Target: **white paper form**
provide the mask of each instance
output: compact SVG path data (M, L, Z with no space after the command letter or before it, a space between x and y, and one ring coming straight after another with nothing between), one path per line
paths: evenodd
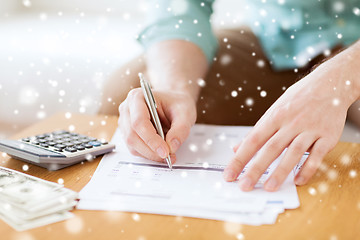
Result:
M192 129L188 139L177 152L177 161L173 167L173 171L169 170L166 164L160 164L141 158L132 156L124 146L119 130L115 133L112 142L117 144L117 152L105 156L99 165L91 181L80 193L80 201L78 208L83 209L116 210L188 216L222 220L230 220L255 225L265 223L272 223L284 208L295 208L299 206L296 190L292 180L294 174L290 175L279 191L272 193L266 192L258 186L254 191L246 193L241 191L236 182L228 183L223 180L222 171L234 155L232 147L244 137L251 127L231 127L204 125L195 125ZM276 165L275 162L263 176L260 182L264 182Z
M92 188L85 187L80 194L80 199L84 198L87 199L95 197L101 199L111 199L123 204L136 202L149 204L153 203L171 207L182 206L191 206L201 208L214 208L225 211L252 212L261 212L265 207L267 198L259 198L250 193L240 192L236 183L228 183L223 180L221 169L207 171L199 168L190 169L188 165L185 170L181 168L169 170L167 166L165 167L154 164L130 163L117 160L115 154L105 160L101 169L102 173L96 172L94 175L97 179ZM96 195L92 192L96 188ZM111 161L114 157L115 161Z

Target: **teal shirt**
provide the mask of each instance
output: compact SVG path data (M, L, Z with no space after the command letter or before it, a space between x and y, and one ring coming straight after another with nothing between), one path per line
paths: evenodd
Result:
M258 37L267 56L275 70L298 68L305 66L309 60L328 49L340 44L347 46L360 38L360 0L272 0L249 0L243 2L247 9L244 11L246 23ZM139 34L138 41L146 48L157 42L172 39L180 39L189 41L199 46L211 64L218 46L217 40L212 31L210 18L213 11L212 6L214 0L153 0L150 4L149 25Z

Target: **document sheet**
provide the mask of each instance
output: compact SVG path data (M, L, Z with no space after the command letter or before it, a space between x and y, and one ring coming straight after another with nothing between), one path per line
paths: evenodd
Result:
M202 218L235 222L253 225L270 224L275 223L277 216L286 209L291 209L299 207L299 201L293 179L297 171L306 159L306 154L298 165L289 175L285 182L277 192L267 192L262 189L262 185L275 168L283 155L273 162L261 178L253 191L249 192L242 192L238 186L237 181L231 182L224 182L222 172L234 155L232 148L250 131L252 127L201 125L194 125L188 138L177 152L177 160L171 171L166 164L159 163L131 155L121 137L121 133L118 129L113 136L112 143L116 144L116 151L105 156L101 161L91 180L80 193L80 201L77 208L82 209L118 211L136 212ZM246 166L241 175L247 170Z

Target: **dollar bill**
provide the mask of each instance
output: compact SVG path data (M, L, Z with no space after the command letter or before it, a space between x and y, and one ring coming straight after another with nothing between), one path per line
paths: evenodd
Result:
M75 215L71 213L66 211L62 211L64 212L60 212L36 218L31 221L28 221L18 222L11 220L8 216L1 213L0 214L0 219L1 219L12 227L16 230L19 231L23 231L38 227L65 220L73 217Z
M30 201L37 201L49 198L56 194L55 190L61 188L62 185L40 179L20 172L5 168L0 167L0 195L14 202L19 203L25 203Z
M17 230L21 231L49 224L55 222L67 219L74 215L69 212L77 203L78 193L66 188L59 184L47 181L10 169L0 167L0 218Z

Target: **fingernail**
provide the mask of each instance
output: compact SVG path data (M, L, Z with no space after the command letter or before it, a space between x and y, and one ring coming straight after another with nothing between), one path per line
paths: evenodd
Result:
M166 151L161 147L160 146L157 150L157 154L162 158L166 158Z
M276 190L278 186L278 183L276 179L272 178L265 184L265 189L271 191L272 191Z
M171 163L174 164L176 161L176 155L171 153L170 156Z
M301 176L300 176L295 179L295 183L296 185L300 185L304 184L305 179Z
M180 141L178 139L174 138L171 142L171 149L172 153L175 153L178 149L180 145Z
M232 181L237 177L235 172L233 170L229 169L225 169L223 173L224 179L227 181Z
M241 178L239 182L240 188L244 191L248 191L252 189L252 181L251 179L247 177L242 177L244 178Z

